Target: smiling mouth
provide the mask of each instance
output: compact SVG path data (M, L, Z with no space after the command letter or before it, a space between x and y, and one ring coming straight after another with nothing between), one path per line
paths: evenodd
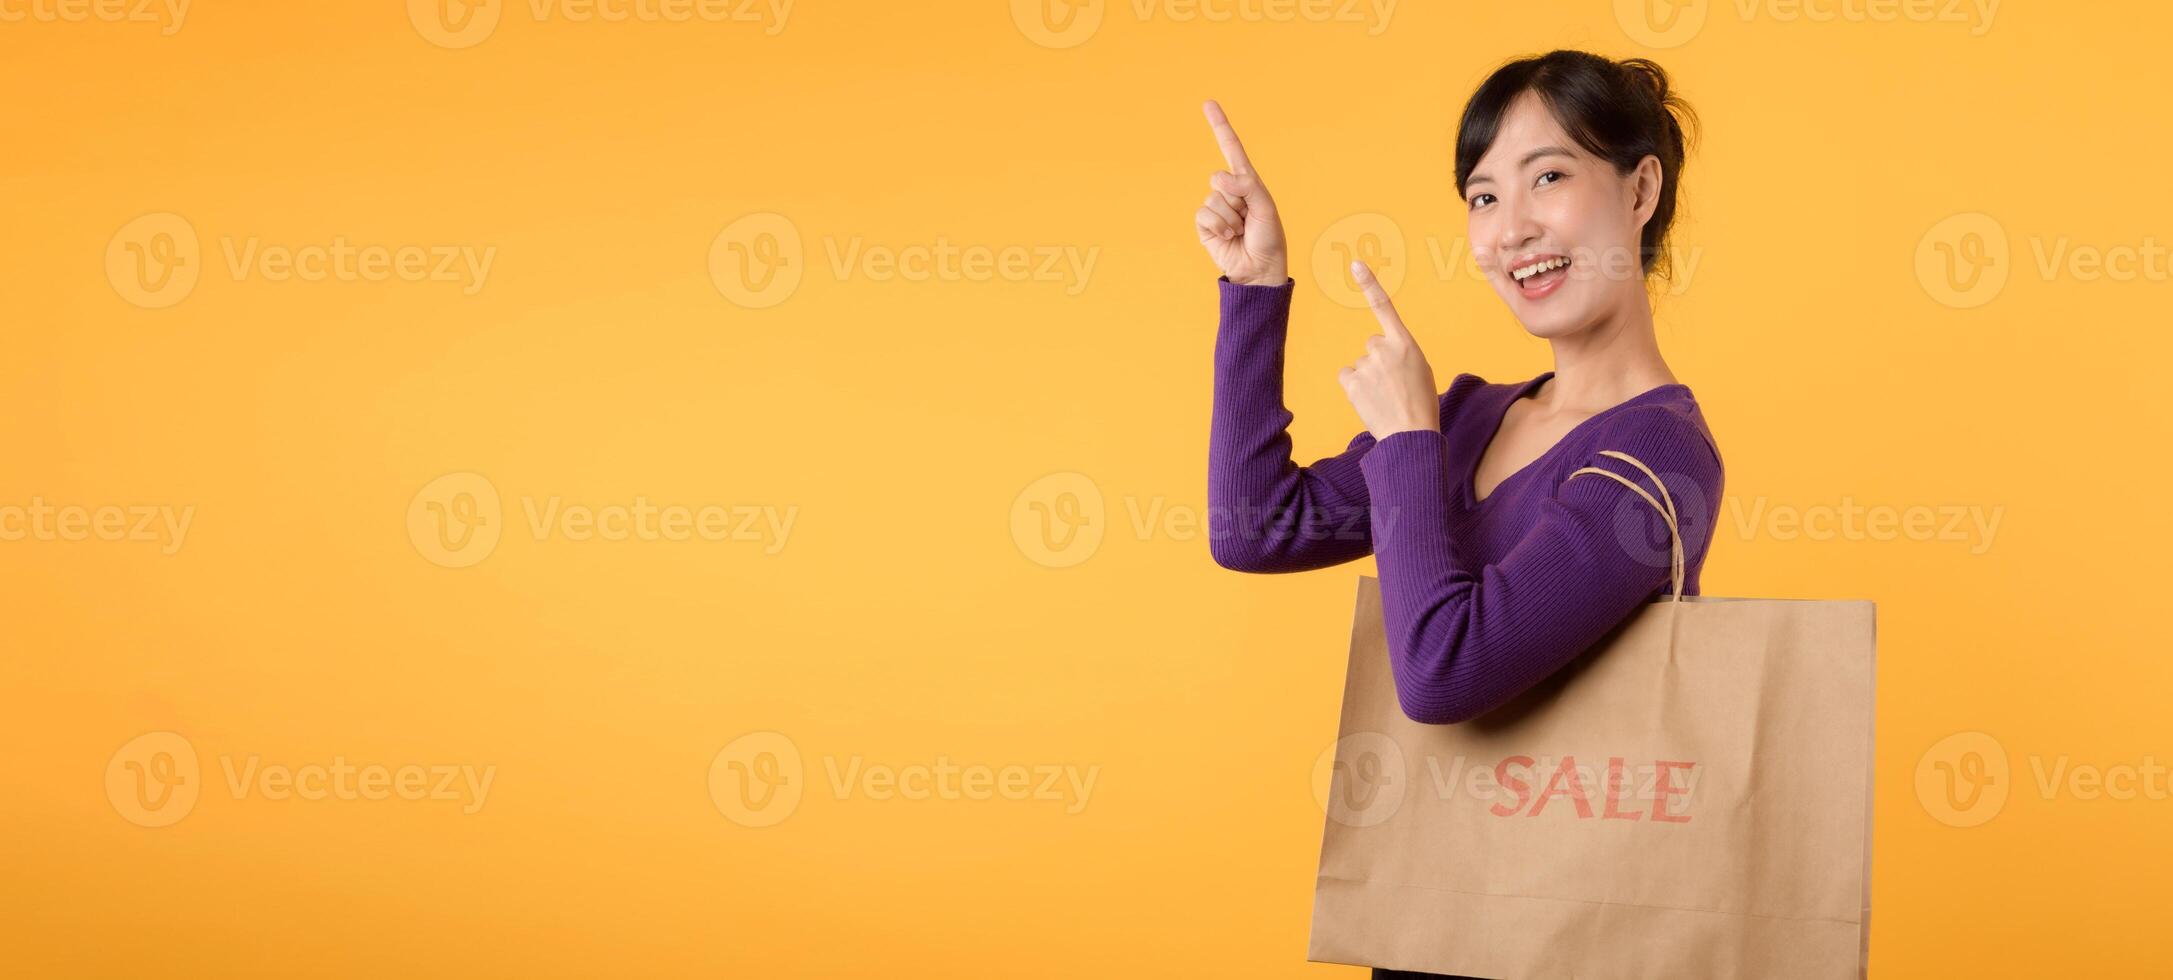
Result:
M1567 268L1572 261L1566 256L1552 256L1512 269L1511 274L1514 280L1521 285L1528 286L1535 285L1535 279Z

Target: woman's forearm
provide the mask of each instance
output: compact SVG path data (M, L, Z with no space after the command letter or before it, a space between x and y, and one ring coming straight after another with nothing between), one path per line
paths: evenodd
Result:
M1574 659L1653 596L1669 579L1668 565L1622 545L1617 524L1626 505L1642 523L1645 504L1630 500L1629 491L1599 476L1567 481L1542 501L1531 526L1501 561L1482 565L1464 560L1449 538L1450 516L1455 508L1447 442L1439 432L1402 432L1381 440L1363 462L1372 503L1384 621L1399 702L1408 717L1424 723L1455 723L1475 718L1503 704ZM1677 499L1717 500L1721 485L1720 462L1688 424L1661 411L1623 413L1599 438L1599 445L1618 447L1678 481ZM1711 524L1701 519L1684 546L1694 558L1702 554ZM1595 454L1583 463L1638 475Z
M1360 432L1343 454L1303 467L1294 464L1288 427L1293 418L1283 400L1284 353L1294 281L1277 286L1239 285L1222 278L1219 282L1221 319L1217 335L1209 468L1209 537L1214 559L1226 569L1264 573L1301 571L1347 562L1372 552L1365 479L1358 462L1372 444L1371 436Z

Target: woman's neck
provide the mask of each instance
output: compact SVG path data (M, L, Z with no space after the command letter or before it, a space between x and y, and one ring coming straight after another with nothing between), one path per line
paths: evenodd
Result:
M1548 413L1595 414L1646 391L1676 381L1659 350L1651 312L1641 289L1612 314L1586 330L1550 340L1555 363L1554 376L1533 396Z

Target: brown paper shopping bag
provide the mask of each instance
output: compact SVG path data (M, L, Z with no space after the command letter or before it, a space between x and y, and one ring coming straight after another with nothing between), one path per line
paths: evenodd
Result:
M1639 611L1622 628L1510 704L1466 724L1426 726L1402 715L1394 690L1376 578L1361 577L1338 742L1334 747L1308 959L1489 978L1666 978L1862 978L1868 954L1875 611L1871 602L1667 597ZM1675 531L1673 502L1649 469L1624 454L1607 453L1642 470L1663 495L1657 500L1630 479L1589 466L1571 477L1607 476L1639 492ZM1679 594L1682 552L1677 534L1673 563Z

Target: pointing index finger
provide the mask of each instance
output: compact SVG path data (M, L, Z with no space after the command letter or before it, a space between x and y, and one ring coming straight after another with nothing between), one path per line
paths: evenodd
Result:
M1354 260L1351 264L1352 277L1359 286L1369 305L1388 335L1402 339L1410 339L1411 335L1401 320L1387 292L1369 267L1364 262Z
M1203 107L1226 161L1233 173L1242 175L1251 173L1252 169L1242 144L1222 109L1215 100L1208 100Z

